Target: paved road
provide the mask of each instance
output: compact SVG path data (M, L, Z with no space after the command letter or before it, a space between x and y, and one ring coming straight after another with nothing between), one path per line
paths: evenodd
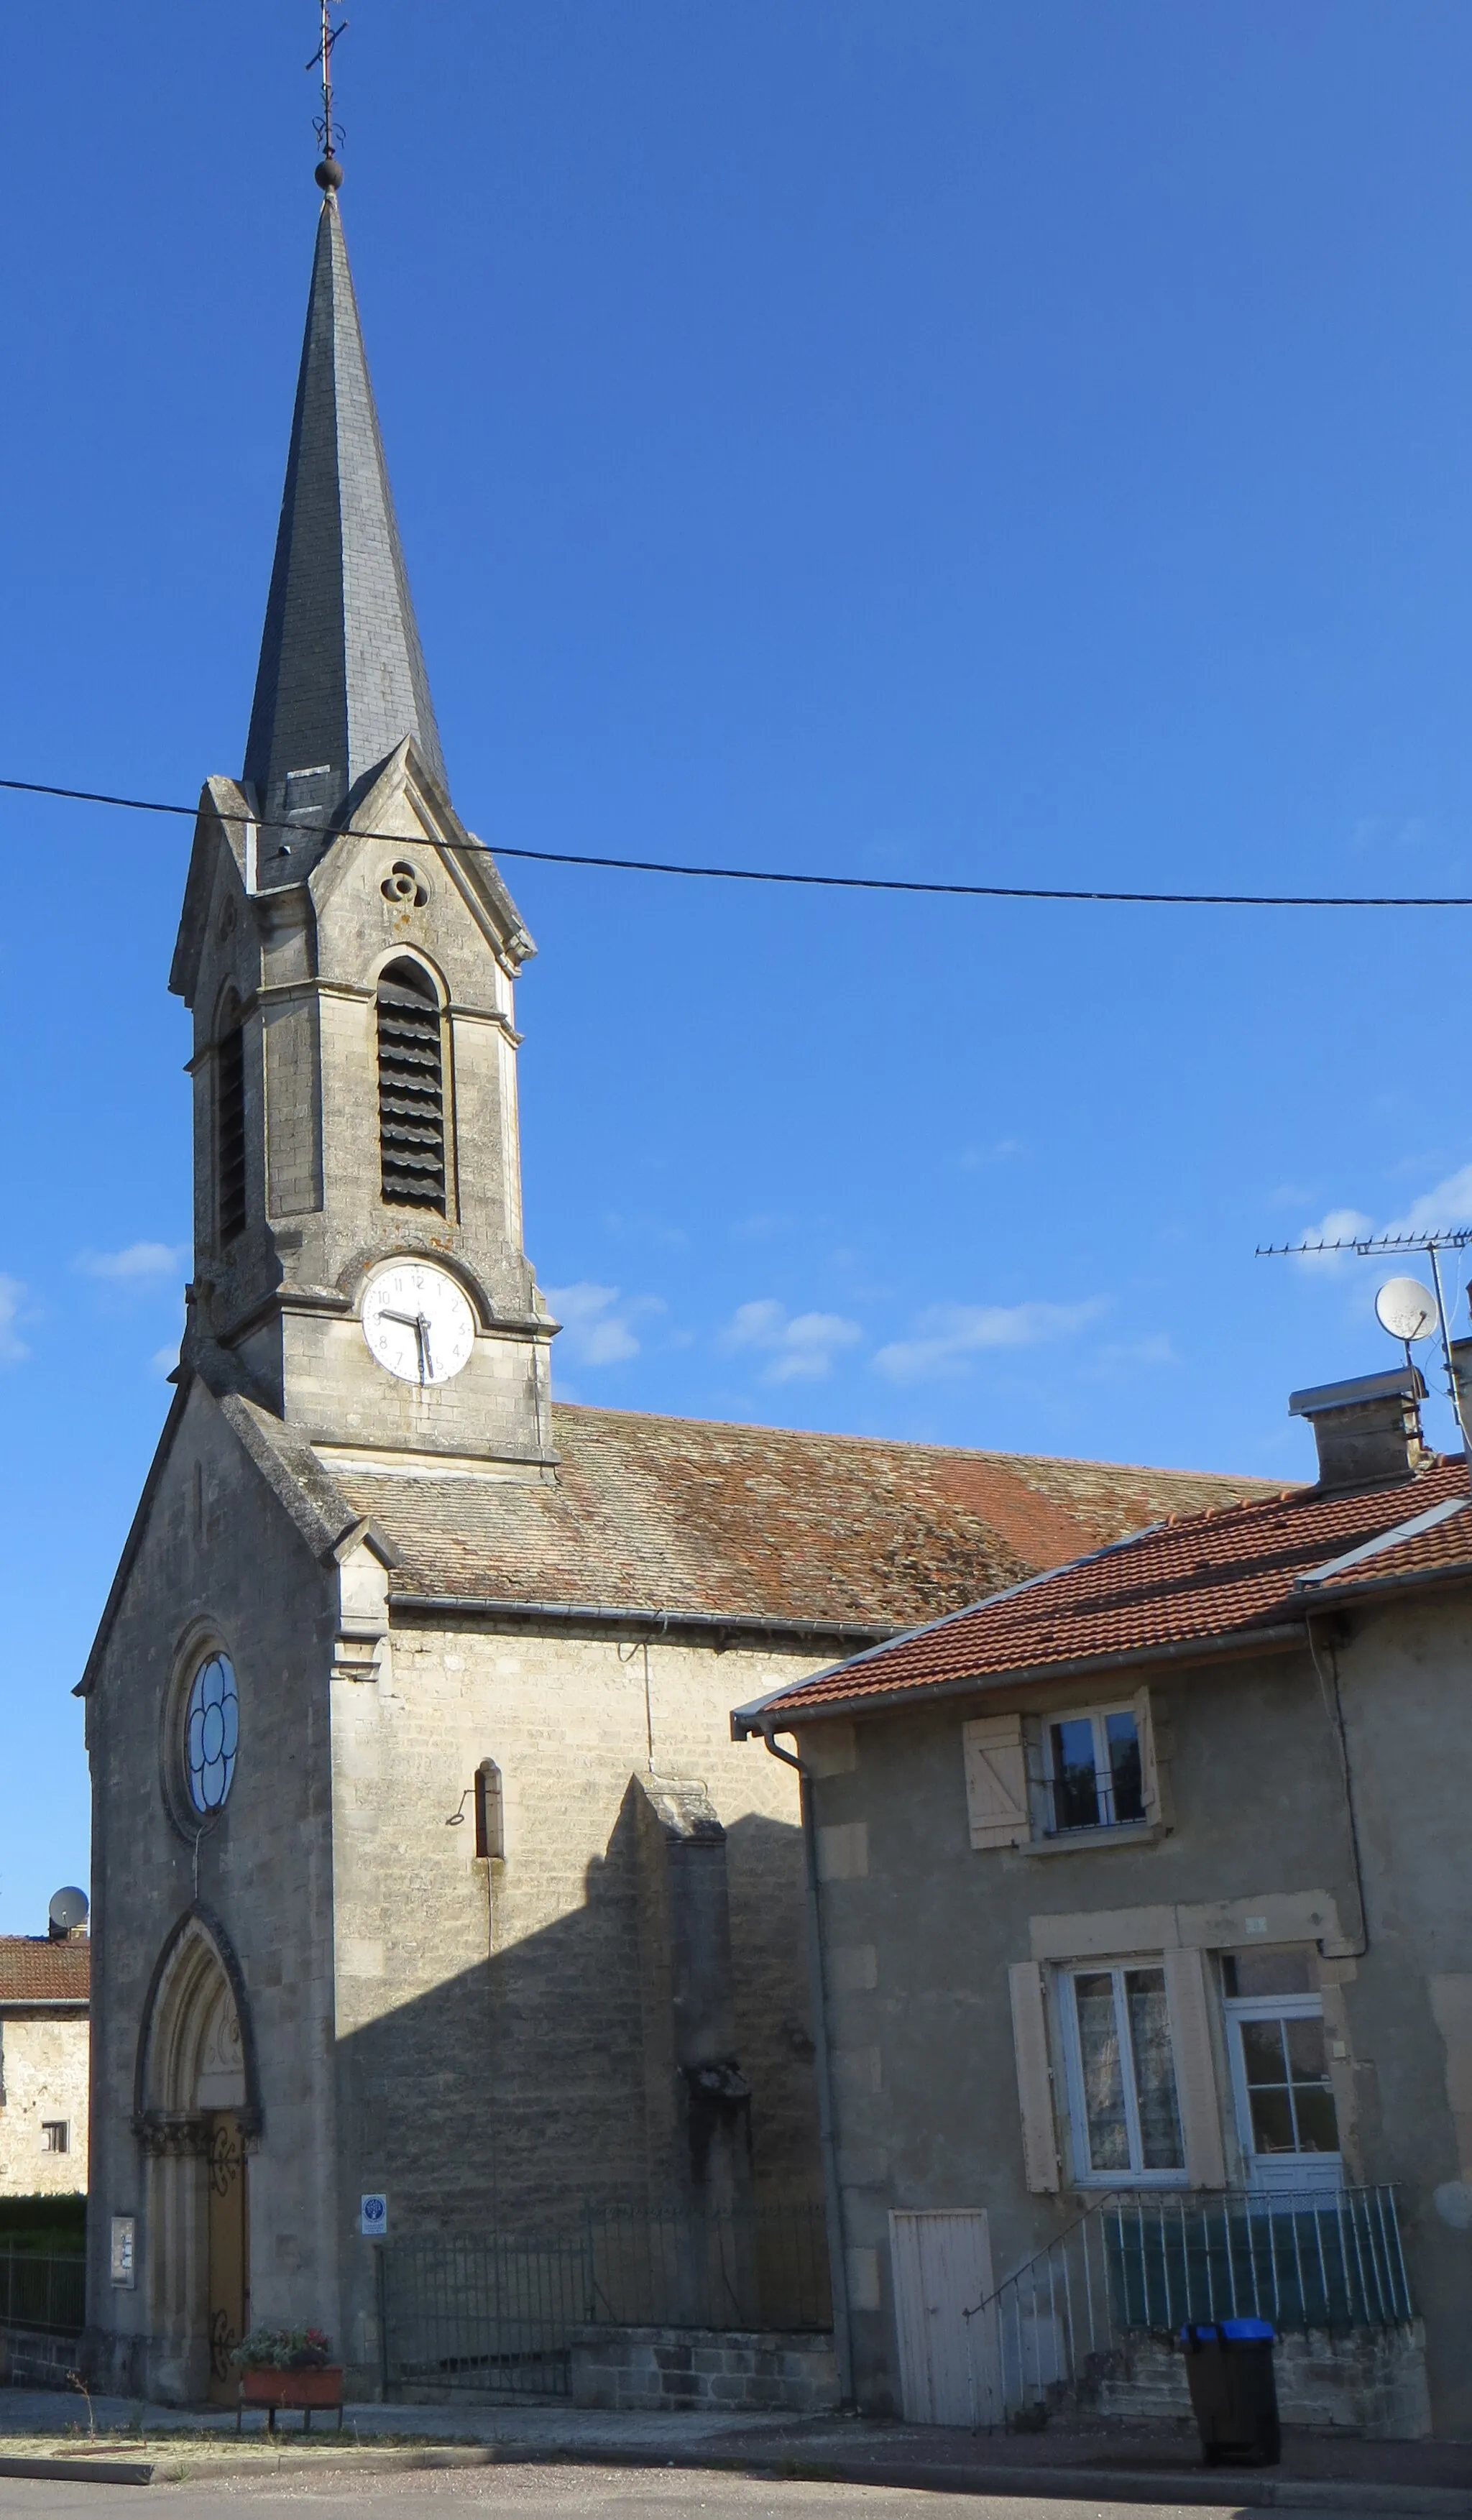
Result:
M0 2480L2 2520L24 2520L29 2515L76 2515L76 2520L225 2520L234 2504L245 2520L308 2520L306 2506L333 2520L350 2510L366 2510L370 2520L678 2520L687 2513L704 2520L1201 2520L1201 2507L983 2497L844 2485L786 2482L683 2471L564 2465L480 2468L370 2476L343 2474L147 2487ZM1230 2520L1229 2507L1216 2505L1211 2520Z

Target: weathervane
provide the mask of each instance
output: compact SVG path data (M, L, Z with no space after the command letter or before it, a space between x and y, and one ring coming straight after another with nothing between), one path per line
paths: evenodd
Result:
M1472 1246L1472 1227L1428 1232L1307 1238L1299 1242L1257 1247L1256 1256L1297 1256L1309 1258L1344 1252L1370 1257L1415 1251L1427 1256L1433 1281L1431 1291L1409 1278L1393 1278L1379 1289L1375 1309L1380 1326L1404 1347L1408 1368L1412 1365L1410 1346L1439 1332L1447 1385L1472 1478L1472 1437L1463 1409L1461 1382L1453 1365L1449 1317L1439 1258L1442 1251L1460 1251Z
M320 0L321 30L318 48L305 67L310 70L321 68L322 112L314 126L323 154L316 171L316 179L325 192L337 189L342 179L342 170L336 157L336 145L344 136L341 126L335 120L332 69L332 56L336 42L349 23L344 18L335 26L331 23L330 0Z

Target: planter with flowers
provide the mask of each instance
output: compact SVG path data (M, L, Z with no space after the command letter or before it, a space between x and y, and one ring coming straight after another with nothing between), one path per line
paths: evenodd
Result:
M268 2409L268 2428L274 2432L277 2410L284 2408L299 2409L308 2430L313 2410L335 2409L341 2430L343 2369L332 2361L331 2341L324 2331L311 2327L292 2329L260 2326L252 2329L230 2356L240 2375L238 2430L246 2406Z

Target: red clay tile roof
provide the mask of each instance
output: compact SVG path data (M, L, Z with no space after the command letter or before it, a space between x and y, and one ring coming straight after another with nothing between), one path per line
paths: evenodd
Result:
M0 2004L87 2001L89 1995L91 1947L86 1937L66 1940L0 1935Z
M1315 1601L1415 1575L1472 1569L1472 1509L1467 1508L1467 1471L1459 1454L1406 1481L1369 1491L1322 1495L1311 1490L1229 1508L1162 1526L852 1659L765 1702L789 1716L903 1697L974 1680L984 1685L1116 1657L1252 1640L1254 1632L1303 1620ZM1343 1557L1425 1515L1432 1526L1344 1566ZM749 1707L733 1718L738 1732L756 1730Z
M411 1475L330 1462L331 1481L356 1513L374 1518L401 1560L390 1576L391 1593L859 1626L880 1634L934 1616L1168 1514L1265 1493L1262 1481L1027 1457L558 1405L553 1414L561 1465L556 1485L456 1475Z

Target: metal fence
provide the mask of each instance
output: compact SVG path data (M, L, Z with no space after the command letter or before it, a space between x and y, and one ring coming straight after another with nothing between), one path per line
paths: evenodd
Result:
M0 2249L0 2330L15 2329L49 2335L79 2336L85 2323L85 2256L44 2256L23 2251Z
M1384 2186L1261 2194L1181 2195L1108 2194L966 2316L974 2396L985 2421L1011 2420L1020 2408L1061 2400L1102 2372L1107 2359L1133 2331L1173 2332L1185 2323L1247 2316L1268 2319L1277 2329L1391 2327L1413 2318L1393 2188Z
M832 2325L825 2233L821 2206L802 2203L707 2216L631 2206L591 2208L553 2233L434 2236L385 2242L379 2257L382 2378L386 2390L411 2386L516 2396L567 2396L573 2337L590 2326L650 2325L707 2329L825 2330Z

